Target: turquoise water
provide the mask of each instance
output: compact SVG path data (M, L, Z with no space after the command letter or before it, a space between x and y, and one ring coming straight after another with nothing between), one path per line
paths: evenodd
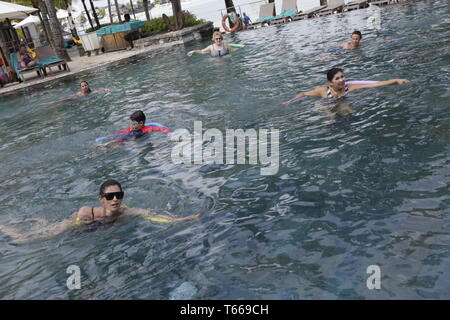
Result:
M97 205L98 186L108 177L121 181L126 193L124 203L131 207L153 208L157 212L169 211L178 216L206 212L200 221L160 224L134 217L93 232L68 231L52 239L16 244L0 232L0 299L382 299L450 298L450 225L449 166L450 119L449 100L450 26L443 21L450 18L449 1L423 1L381 8L382 30L376 31L366 29L367 10L239 33L229 40L247 47L219 60L204 56L186 57L186 51L207 46L206 42L121 64L39 90L29 90L15 96L0 97L0 197L1 205L0 223L27 231L40 226L34 219L43 218L50 223L61 221L83 205ZM128 116L136 109L144 110L149 121L192 131L194 121L203 121L203 128L256 128L276 128L280 130L280 170L275 176L261 176L259 165L173 165L170 156L174 144L159 132L122 146L95 148L94 139L128 126ZM330 114L334 109L322 101L312 99L287 106L279 104L298 93L325 84L325 71L334 66L343 67L348 80L380 80L392 78L409 78L412 84L365 90L349 95L345 102L358 112L334 119ZM80 79L88 80L94 89L111 87L112 91L52 106L44 103L76 93ZM325 48L348 39L354 28L363 31L363 48L329 55ZM78 265L81 269L81 289L70 291L66 286L67 266ZM381 290L368 290L366 267L377 264L381 269ZM407 35L407 40L386 43L381 41Z

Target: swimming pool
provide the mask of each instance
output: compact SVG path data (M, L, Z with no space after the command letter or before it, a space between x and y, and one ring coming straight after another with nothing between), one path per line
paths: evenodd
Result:
M94 232L69 231L52 239L13 245L0 233L0 299L160 299L393 299L450 298L448 286L450 282L449 153L450 131L449 89L450 31L444 20L449 19L448 0L419 2L381 7L382 29L377 31L366 29L367 11L363 10L239 33L228 39L235 43L246 43L246 48L219 59L202 56L186 57L187 50L203 48L207 43L173 50L85 75L93 89L108 87L113 91L51 106L44 103L73 94L81 78L14 96L0 97L0 158L0 178L1 224L19 227L26 231L40 226L31 220L42 217L51 222L62 221L82 205L97 205L98 186L107 178L119 179L125 190L125 205L172 212L178 216L207 212L201 220L167 225L134 218ZM94 139L127 127L130 113L141 108L151 122L192 130L194 121L202 121L204 128L276 128L280 130L280 168L276 175L262 176L257 165L175 165L170 159L173 144L162 134L153 134L122 146L96 149ZM323 102L312 99L284 107L280 104L300 92L325 84L325 72L333 66L343 67L348 80L411 79L411 84L358 91L345 100L357 113L333 120L324 110ZM326 53L326 47L349 39L354 28L363 31L362 48L350 52ZM78 265L81 269L81 289L70 291L66 286L67 266ZM368 265L381 267L381 290L369 290L366 285ZM407 35L404 41L386 43L381 41Z

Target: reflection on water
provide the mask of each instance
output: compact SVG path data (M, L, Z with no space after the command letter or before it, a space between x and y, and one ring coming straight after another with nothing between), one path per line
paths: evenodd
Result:
M219 60L204 56L186 57L186 51L207 46L203 43L138 60L84 76L93 89L110 87L113 91L55 105L46 103L76 93L79 80L0 99L0 177L1 225L12 225L26 231L39 226L30 219L43 218L51 223L63 220L82 205L96 205L98 186L107 178L119 179L126 192L124 204L184 216L199 212L207 213L200 221L163 224L132 217L114 225L91 232L68 231L52 239L17 245L10 242L7 236L0 233L0 298L89 299L208 299L449 298L449 165L450 114L448 107L449 29L435 27L448 18L448 0L381 7L382 30L366 30L366 10L238 33L229 38L230 42L247 44L245 48ZM173 144L163 133L154 133L123 145L105 148L95 148L95 138L128 127L128 116L136 109L143 109L149 122L159 122L171 128L193 129L193 121L203 121L203 128L243 128L276 128L280 130L280 169L275 176L262 176L257 165L174 165L170 158ZM280 104L298 93L326 83L325 71L335 66L342 67L350 80L412 79L412 84L357 91L335 106L313 98L286 107ZM363 31L362 49L328 54L325 49L347 39L355 28ZM367 290L368 265L379 265L382 273L382 291ZM77 264L81 269L81 290L68 291L66 267ZM387 43L382 40L408 35L408 39Z

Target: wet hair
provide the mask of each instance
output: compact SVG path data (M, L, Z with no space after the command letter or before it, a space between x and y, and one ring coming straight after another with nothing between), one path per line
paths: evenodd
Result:
M360 31L355 31L351 34L354 35L355 34L359 35L360 41L362 39L362 35Z
M212 40L214 41L217 35L218 36L222 38L223 38L222 32L221 34L219 31L215 31L212 36Z
M342 72L343 74L343 70L339 68L334 68L330 69L327 73L327 77L328 81L332 81L332 80L334 77L338 72Z
M145 114L140 110L137 111L133 112L130 117L130 120L140 122L144 122L145 125L146 118Z
M124 18L127 22L127 20L130 21L131 19L130 15L128 13L124 15Z
M88 85L89 91L89 92L93 91L90 89L89 83L86 81L82 81L80 82L80 86L81 88L81 84L86 83Z
M120 189L120 191L124 191L123 190L120 183L117 181L113 179L109 179L102 183L101 187L100 185L99 196L102 197L103 197L105 193L106 188L112 186L118 186Z

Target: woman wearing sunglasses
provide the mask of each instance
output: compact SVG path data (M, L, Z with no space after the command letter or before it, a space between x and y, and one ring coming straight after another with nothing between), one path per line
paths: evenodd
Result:
M237 50L239 48L231 47L225 42L223 42L223 37L221 33L217 31L213 33L213 37L212 38L213 44L201 50L193 50L188 52L187 55L190 56L195 53L200 54L209 54L214 57L218 57L223 56L229 53L229 52Z
M161 215L151 215L150 209L128 208L122 207L122 202L124 197L124 193L119 182L115 180L107 180L101 185L99 193L99 200L102 207L91 207L85 206L80 208L77 212L73 213L72 217L55 224L48 226L43 226L37 231L25 233L20 233L13 228L0 225L0 232L9 236L16 242L20 242L49 237L54 236L61 233L70 227L74 227L82 225L89 225L96 222L102 224L113 223L129 216L141 216L145 219L158 222L166 222L166 223L179 221L192 220L200 218L200 214L179 218ZM34 219L45 225L45 219Z

